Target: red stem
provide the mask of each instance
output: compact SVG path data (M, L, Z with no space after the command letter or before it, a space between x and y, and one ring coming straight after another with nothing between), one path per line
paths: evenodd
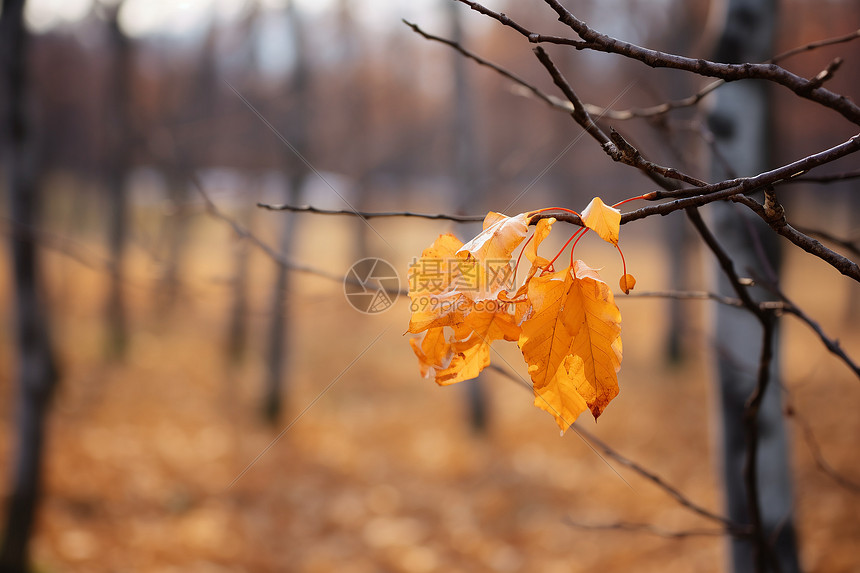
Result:
M567 247L574 239L578 235L583 232L583 230L587 231L587 228L580 228L571 236L561 249L555 256L548 264L544 269L544 272L551 268L553 264L559 257Z
M513 276L516 277L517 270L521 259L524 252L526 248L530 241L534 238L534 234L532 234L526 241L522 248L520 253L517 259L513 273Z
M642 195L626 199L619 202L611 206L614 208L616 208L626 203L637 200L644 200L647 196L649 194L644 194L646 195Z

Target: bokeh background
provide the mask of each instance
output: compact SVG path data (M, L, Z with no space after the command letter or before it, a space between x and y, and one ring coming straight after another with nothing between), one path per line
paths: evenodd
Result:
M443 231L472 237L476 226L412 219L370 220L260 210L256 202L308 204L323 208L482 214L491 209L514 213L556 205L580 210L596 194L609 203L653 190L652 182L609 161L570 118L513 88L509 81L412 32L401 18L462 44L555 94L523 37L446 0L231 0L157 1L27 0L31 45L28 109L37 140L42 217L37 233L47 287L45 300L62 374L48 422L45 480L34 540L34 562L44 572L195 571L404 571L714 571L726 568L725 539L707 532L678 538L659 534L710 528L654 485L596 452L572 432L560 437L555 423L517 382L488 371L477 381L441 389L421 376L405 335L409 303L403 296L385 313L363 315L348 305L340 280L353 262L368 256L384 258L401 271ZM620 296L625 354L619 395L598 422L577 422L706 507L721 510L711 364L720 347L709 331L710 303ZM860 481L858 383L806 327L785 319L783 396L788 404L802 561L807 571L857 571L860 498L821 469L822 461L846 478ZM706 57L715 32L708 25L709 3L674 0L568 1L591 26L637 44ZM604 55L556 49L552 53L586 102L615 108L642 107L693 94L705 81ZM641 290L707 289L713 263L676 215L625 226L620 243ZM853 356L860 354L858 287L818 260L788 253L783 289ZM708 133L698 110L682 110L661 121L621 122L625 134L656 161L704 174ZM839 117L776 92L774 158L782 163L836 144L854 135ZM859 28L860 6L849 1L781 1L777 52ZM793 186L789 206L798 223L857 238L857 188L851 181L821 187ZM15 369L10 259L0 252L0 467L9 468L15 436ZM829 87L856 99L860 94L860 46L848 43L797 56L785 65L802 76L814 76L837 54L847 61ZM546 33L566 33L540 1L485 2ZM622 274L616 251L585 240L577 254L612 278ZM527 378L518 349L509 343L498 365ZM598 528L621 521L653 524L658 534ZM857 160L848 158L829 171L857 169ZM12 226L4 205L2 228Z

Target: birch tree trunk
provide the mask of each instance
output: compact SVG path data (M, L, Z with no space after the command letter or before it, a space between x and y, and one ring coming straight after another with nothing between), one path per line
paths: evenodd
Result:
M745 404L756 387L758 363L762 344L762 326L752 314L743 309L720 305L716 312L716 353L722 421L722 453L724 488L729 518L740 523L751 523L744 477L744 466L748 445L745 441L744 424ZM771 379L758 416L759 433L757 486L760 496L760 508L765 537L773 546L782 573L790 573L799 570L793 519L788 446L782 412L779 379L779 335L774 337L774 358L771 363ZM763 82L746 81L727 84L717 91L715 104L708 117L708 123L727 165L739 176L758 174L770 167L771 129L769 86ZM720 203L713 206L715 233L741 276L755 276L760 281L777 281L780 263L778 237L750 212L731 203ZM714 57L716 61L735 63L764 61L771 57L776 15L776 0L728 0L725 5L724 22ZM736 573L756 571L754 546L748 539L734 538L731 543L732 564ZM713 160L711 170L711 180L723 180L731 175L721 162ZM717 269L717 291L728 296L734 296L734 291L725 276ZM756 301L769 296L764 288L756 287L750 291Z
M17 339L17 439L10 467L12 471L0 556L0 573L23 573L28 570L29 544L33 529L41 479L46 417L57 376L51 345L38 262L36 239L33 232L38 223L39 201L35 176L36 158L25 110L27 82L26 72L27 36L23 23L24 0L4 0L0 20L0 54L2 58L2 98L6 104L2 125L4 159L12 225L11 242L12 268L16 314L15 330Z
M284 372L286 368L290 346L290 277L286 268L278 264L271 296L270 317L271 321L267 341L266 370L262 412L265 419L272 424L278 420L282 409ZM308 123L310 70L303 26L294 1L289 1L287 7L295 56L295 63L291 79L292 105L288 115L290 128L285 134L299 154L306 155L308 147ZM307 177L307 168L296 155L290 155L285 159L287 184L286 199L289 204L300 204L301 192ZM279 247L281 253L289 258L295 242L297 220L294 213L288 213L281 221L282 226Z
M123 270L128 224L128 212L126 182L130 151L129 146L130 134L128 111L130 88L131 44L117 21L120 4L109 7L108 36L113 59L108 84L108 152L106 170L108 193L108 244L111 256L112 270L106 307L107 337L106 351L109 359L120 360L125 356L128 344L128 331L123 280Z
M483 197L481 165L482 161L476 137L475 119L476 115L473 102L473 94L466 67L470 63L458 53L453 53L452 60L454 87L452 101L454 112L454 120L452 125L453 143L451 151L453 179L456 190L456 214L472 213L480 204ZM469 423L474 431L482 432L486 429L488 413L486 396L481 376L466 384ZM461 19L462 6L455 2L449 2L448 6L452 40L464 46L464 35ZM481 227L475 226L466 236L476 234Z

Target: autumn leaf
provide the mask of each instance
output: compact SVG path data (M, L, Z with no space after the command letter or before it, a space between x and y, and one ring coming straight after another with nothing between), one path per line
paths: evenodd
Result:
M524 239L528 232L528 221L527 214L523 213L510 217L491 211L485 218L482 232L461 247L457 253L468 253L478 259L484 260L491 259L499 259L510 260L515 249Z
M581 380L576 389L586 400L595 419L600 415L608 404L619 392L617 377L622 357L621 332L621 315L609 286L599 278L597 271L589 267L583 261L575 261L574 266L575 284L581 297L581 310L578 317L583 326L574 341L573 354L582 358L584 362L585 380Z
M469 314L464 321L449 329L450 334L446 337L444 327L429 328L422 339L414 338L410 339L410 344L419 361L422 376L426 378L432 374L439 385L447 385L474 378L490 363L490 346L492 342L502 339L510 341L517 341L521 330L512 316L501 303L496 311L475 311Z
M410 268L410 292L412 311L408 332L425 334L409 340L423 376L432 377L442 386L474 378L490 364L491 343L499 340L518 341L534 386L535 405L553 415L563 433L583 411L590 410L595 420L618 393L617 375L622 355L620 332L621 317L611 291L594 270L579 260L561 271L552 271L549 259L539 256L539 246L549 236L556 218L538 220L533 236L521 253L532 265L520 287L515 288L511 258L528 233L528 212L511 217L491 211L485 219L482 232L464 244L451 234L440 235ZM617 246L621 214L595 197L581 216L586 225ZM636 280L625 272L620 283L623 291L631 289Z
M474 378L490 363L490 346L493 341L502 339L515 342L520 334L520 328L515 324L513 316L502 306L497 312L479 311L472 312L464 322L454 327L454 340L449 344L453 355L448 367L436 372L436 382L441 385L447 385Z
M427 330L423 338L419 343L419 338L411 338L409 342L412 347L413 351L419 359L419 365L422 377L428 378L431 373L438 369L444 368L446 360L450 351L450 345L445 338L444 327L435 327Z
M617 374L621 359L620 326L621 318L608 285L600 280L596 272L580 261L576 261L572 272L568 269L533 278L529 283L528 294L533 309L530 317L523 322L519 344L529 368L536 396L535 405L553 414L563 432L584 410L589 409L596 419L618 392Z
M589 204L583 212L581 217L584 225L590 229L595 231L602 239L617 246L619 238L621 214L619 210L606 205L599 197L595 197Z
M626 294L635 287L636 281L635 277L631 274L623 274L619 282L619 285L622 291Z
M535 266L544 268L549 264L549 260L543 257L539 256L538 251L539 247L542 242L550 233L553 225L557 220L554 218L548 218L544 219L540 219L537 223L532 239L526 247L524 253L527 259L531 262L533 267Z
M496 299L512 278L511 255L524 238L528 228L525 214L510 217L492 212L486 217L483 231L465 246L451 234L441 235L410 268L410 295L413 310L408 331L412 333L427 331L422 339L411 339L410 343L418 359L423 377L432 373L439 384L446 385L476 377L490 363L490 344L498 339L518 340L520 330L510 310L512 306Z
M451 234L441 234L433 244L422 252L421 258L409 267L409 296L412 302L413 311L410 320L408 332L418 333L433 327L449 326L456 323L464 318L465 305L461 303L464 296L459 289L470 285L453 284L458 277L453 271L458 270L460 264L466 265L468 262L457 260L456 253L462 245L461 241ZM447 262L453 260L459 264L453 267Z

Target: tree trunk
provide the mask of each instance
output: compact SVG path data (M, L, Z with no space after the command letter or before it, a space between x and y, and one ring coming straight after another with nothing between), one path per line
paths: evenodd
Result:
M240 239L235 246L233 276L231 280L232 298L226 341L226 354L228 366L233 367L238 365L244 360L247 348L248 334L248 286L251 249L249 241ZM247 228L251 228L256 209L255 204L259 195L260 181L255 177L250 182L250 191L245 198L245 202L238 215L238 221Z
M2 130L5 141L5 165L12 222L11 243L16 314L15 328L18 348L17 444L12 462L11 492L8 499L6 520L0 552L0 573L23 573L28 570L29 542L32 535L40 485L46 416L57 375L52 352L37 255L36 240L33 231L38 222L39 201L35 179L35 156L25 111L26 97L26 59L27 37L23 23L24 0L4 0L0 28L3 86L6 105Z
M758 363L762 344L762 325L746 310L720 305L716 313L717 371L721 403L723 475L728 516L738 523L751 523L744 476L747 447L744 435L745 404L756 387ZM758 416L759 434L757 476L762 522L766 541L772 544L782 573L799 571L793 520L788 447L782 412L779 379L779 337L775 335L769 385ZM716 102L707 120L728 166L739 175L754 175L770 167L770 101L768 85L762 82L743 81L724 85L716 94ZM777 281L780 261L778 237L754 215L730 203L720 203L713 207L715 233L742 276L755 276L759 282ZM735 63L763 61L771 57L776 14L776 0L729 0L714 60ZM757 570L753 542L735 537L730 544L734 572L743 573ZM729 177L725 165L714 159L711 170L712 181ZM734 292L726 277L718 271L718 293L734 297ZM755 300L768 298L766 289L757 287L750 291ZM769 562L766 571L778 570Z
M452 106L454 110L454 121L452 125L453 142L452 146L453 180L456 190L457 203L455 207L457 214L471 213L481 202L483 196L481 166L481 159L476 140L475 117L472 92L466 68L469 62L458 53L454 53L452 59L454 85ZM487 402L481 376L466 385L469 422L475 432L485 432L488 417ZM463 46L464 34L460 19L462 6L452 1L448 6L452 40Z
M107 336L106 352L109 359L120 360L125 356L128 344L128 331L123 282L123 265L128 223L128 213L126 183L129 160L129 126L128 107L129 103L131 54L130 42L120 27L117 17L121 3L109 8L108 35L113 57L109 80L108 114L110 119L108 138L108 149L106 171L108 194L108 244L111 256L112 270L106 309Z
M266 372L262 411L265 421L276 423L282 410L284 372L288 361L289 343L290 293L290 276L284 266L278 265L271 299L270 316L271 321L267 343ZM294 1L289 1L287 8L296 58L291 80L290 93L293 99L293 104L288 114L290 128L285 134L296 150L304 156L308 148L308 134L309 88L310 72L303 26ZM297 205L301 199L301 191L307 176L307 169L302 160L293 154L286 157L287 202ZM282 227L279 247L281 253L289 257L294 245L297 220L294 214L287 214L281 221Z

